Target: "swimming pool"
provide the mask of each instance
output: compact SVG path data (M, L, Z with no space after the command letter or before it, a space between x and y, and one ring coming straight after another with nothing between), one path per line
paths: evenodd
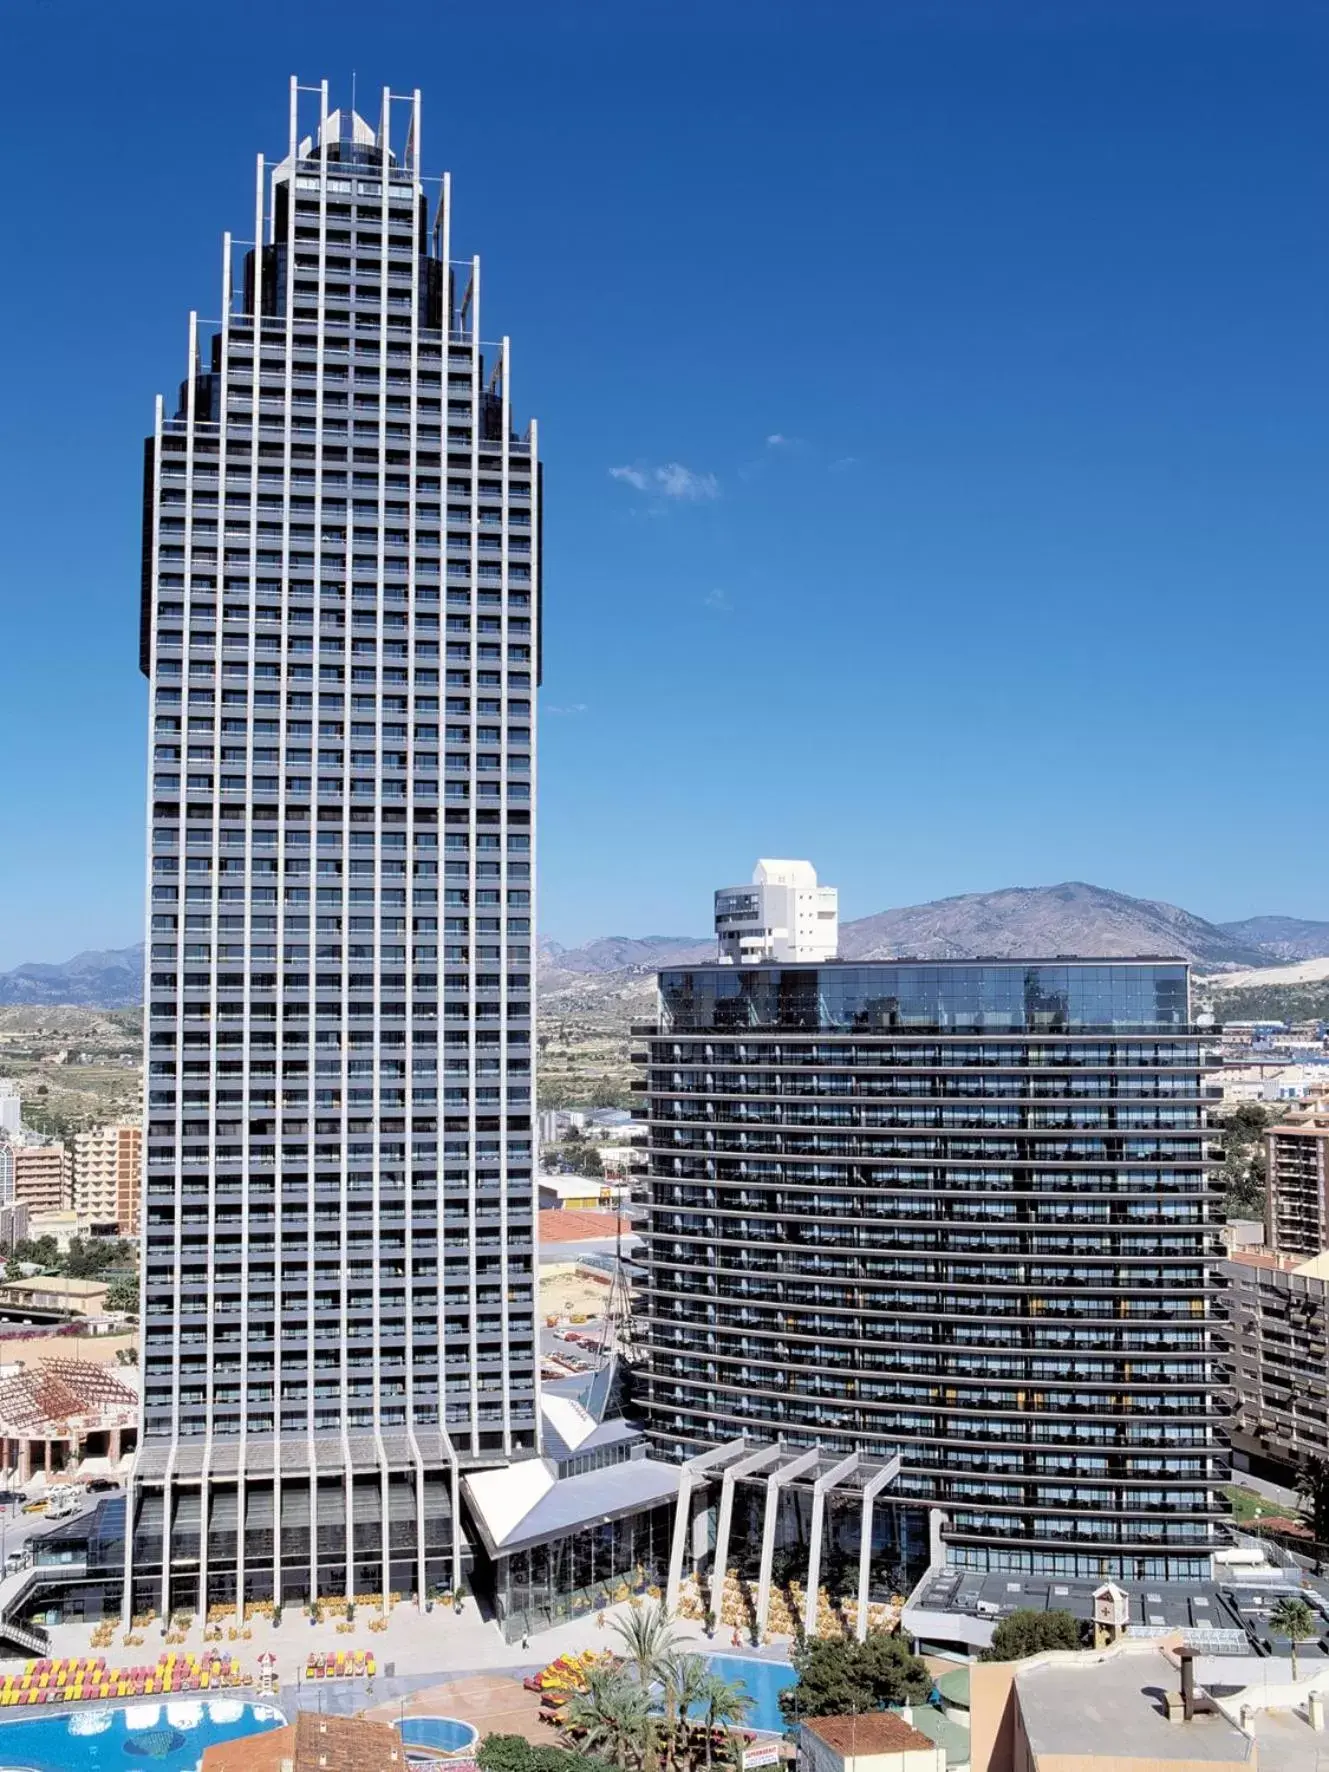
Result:
M0 1723L0 1766L30 1768L35 1772L130 1772L134 1767L159 1772L194 1772L208 1746L284 1726L286 1716L274 1706L230 1700L168 1702L99 1707Z
M440 1715L421 1715L401 1718L396 1725L407 1748L421 1750L422 1758L453 1754L472 1747L478 1738L478 1730L471 1724L462 1720Z
M796 1683L796 1675L790 1663L735 1655L710 1655L706 1657L708 1668L721 1678L742 1688L752 1700L752 1707L744 1723L744 1727L763 1732L783 1732L785 1724L778 1705L779 1694Z

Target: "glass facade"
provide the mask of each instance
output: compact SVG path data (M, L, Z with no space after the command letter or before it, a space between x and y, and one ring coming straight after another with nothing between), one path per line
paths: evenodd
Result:
M353 1595L450 1582L456 1546L431 1542L430 1479L456 1480L458 1464L533 1455L537 1436L532 1140L534 815L541 483L535 429L514 422L508 343L481 332L479 260L452 260L450 184L421 170L421 95L383 94L378 128L292 81L286 156L259 166L251 247L224 244L218 330L205 339L191 316L186 379L145 445L141 664L150 681L142 1445L136 1469L140 1527L156 1509L137 1567L159 1606L298 1591ZM171 1591L177 1530L200 1562ZM215 1529L199 1533L199 1485Z
M738 1435L904 1462L886 1502L941 1507L949 1561L970 1566L1129 1576L1207 1573L1209 1551L1221 1538L1222 1435L1214 1363L1220 1197L1213 1183L1206 1033L1189 1025L1187 967L1181 962L958 962L690 968L660 975L660 1021L644 1033L649 1157L646 1420L659 1451L680 1458Z
M603 1520L541 1544L518 1549L476 1568L475 1582L491 1592L498 1619L508 1640L541 1630L661 1586L667 1573L675 1510L672 1501L616 1519Z
M932 964L915 962L895 964L711 967L664 972L660 975L661 1029L674 1032L746 1028L883 1029L915 1027L943 1031L1158 1031L1185 1026L1188 1019L1188 982L1185 964L1132 964L1048 962Z

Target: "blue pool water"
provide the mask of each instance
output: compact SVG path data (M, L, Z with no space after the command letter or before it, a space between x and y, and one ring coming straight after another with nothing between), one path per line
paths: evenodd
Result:
M791 1665L785 1662L769 1661L739 1655L711 1655L706 1658L709 1668L721 1678L744 1689L752 1700L752 1708L742 1726L758 1731L781 1732L786 1727L778 1705L778 1694L796 1683L796 1675Z
M453 1753L471 1747L479 1737L475 1726L461 1720L444 1716L423 1715L402 1718L397 1725L406 1747L431 1750L435 1753Z
M225 1699L198 1700L179 1699L47 1714L0 1723L0 1767L30 1768L37 1772L133 1772L194 1772L207 1747L281 1726L287 1719L273 1706Z

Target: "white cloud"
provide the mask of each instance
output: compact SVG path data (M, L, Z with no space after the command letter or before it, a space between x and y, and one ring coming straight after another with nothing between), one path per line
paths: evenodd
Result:
M791 440L783 434L777 433L769 434L766 438L767 445L771 447L781 447L789 444Z
M646 490L648 483L647 475L641 470L630 466L618 466L610 468L609 472L611 477L625 482L642 491Z
M720 484L715 474L696 472L677 461L653 467L631 466L617 466L609 469L610 476L630 485L639 491L648 492L659 498L691 502L706 502L720 497Z
M845 456L832 461L829 465L828 472L842 472L857 464L857 458L853 456Z
M715 474L696 472L674 461L654 470L655 485L663 496L695 502L710 500L719 497L720 487Z
M733 605L727 591L722 588L715 588L708 592L703 600L705 607L717 612L726 613L732 611Z
M587 711L587 704L577 703L578 704L544 705L541 710L544 714L554 716L574 716L579 715Z

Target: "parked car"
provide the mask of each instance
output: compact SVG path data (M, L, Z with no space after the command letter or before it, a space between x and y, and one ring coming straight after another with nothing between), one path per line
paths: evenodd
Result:
M114 1479L97 1477L88 1481L85 1486L89 1493L96 1494L119 1491L121 1487L120 1483Z
M42 1497L25 1504L22 1510L24 1514L43 1514L47 1512L50 1506L50 1498Z

